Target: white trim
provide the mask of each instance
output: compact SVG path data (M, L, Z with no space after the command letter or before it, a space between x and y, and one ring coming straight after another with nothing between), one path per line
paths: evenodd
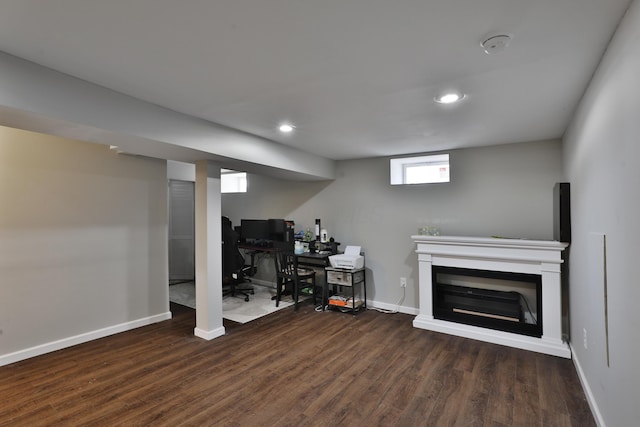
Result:
M457 336L508 346L525 350L533 351L565 358L571 358L571 351L567 344L559 339L549 338L544 337L539 338L501 331L452 322L431 318L425 315L418 315L413 322L414 327Z
M395 304L371 300L367 299L367 309L379 309L387 311L398 311L396 312L412 315L419 315L419 309L415 307L405 306L399 306ZM277 284L274 282L259 279L251 278L251 283L257 285L269 287L275 289Z
M390 185L396 185L428 184L431 183L446 183L450 182L449 171L449 154L438 154L436 155L430 155L409 157L395 158L390 159ZM406 171L407 166L446 166L447 172L447 179L441 178L430 180L426 180L419 182L407 182Z
M569 343L573 356L573 362L577 372L578 376L592 413L597 425L600 427L605 427L606 425L603 418L591 389L581 366L574 348L573 347L572 343Z
M195 329L194 327L194 334L195 336L209 341L219 337L225 335L225 329L224 327L220 327L213 330L207 331L204 330L196 327Z
M0 366L6 365L30 358L73 346L101 338L152 324L166 320L171 319L172 315L171 312L164 313L123 323L70 337L65 338L4 355L0 355Z
M220 179L221 183L221 194L246 193L248 185L247 181L247 172L233 171L226 169L221 169Z
M399 306L396 304L392 304L383 302L368 300L367 303L367 309L379 309L387 311L398 311L396 312L412 315L419 315L419 309L417 308L406 306Z

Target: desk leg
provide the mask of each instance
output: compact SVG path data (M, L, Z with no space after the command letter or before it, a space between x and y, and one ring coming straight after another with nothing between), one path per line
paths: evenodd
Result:
M364 308L366 311L367 307L367 303L366 288L366 271L363 271L364 276L363 277L363 284L362 284L364 291Z
M325 311L326 304L327 300L328 286L328 282L325 274L325 279L323 284L322 293L322 298L321 302L322 306L322 311Z
M255 265L255 261L256 251L248 251L248 253L250 256L250 270L249 277L251 277L255 275L256 268Z
M281 298L281 288L282 286L278 277L276 277L276 296L271 298L274 299L275 297L275 306L278 307L279 307L279 303Z
M272 254L272 256L274 263L274 271L276 274L276 295L275 300L276 298L276 307L279 307L279 303L282 296L281 289L282 285L278 276L278 263L277 258L278 254L276 253L277 254ZM284 278L283 281L284 283Z

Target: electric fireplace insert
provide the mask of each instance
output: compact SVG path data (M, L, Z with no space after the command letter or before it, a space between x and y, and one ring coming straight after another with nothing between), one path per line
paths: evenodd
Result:
M438 319L535 337L542 337L542 281L540 275L508 272L480 270L440 266L432 266L433 302L433 317Z

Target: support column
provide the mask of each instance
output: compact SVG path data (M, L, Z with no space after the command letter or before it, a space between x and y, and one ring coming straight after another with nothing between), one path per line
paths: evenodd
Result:
M418 254L419 276L419 315L414 319L413 323L414 327L420 327L425 322L433 321L433 295L431 291L432 289L432 256L429 254L423 254Z
M209 340L216 338L225 334L222 315L222 260L221 211L221 198L220 167L211 161L204 160L196 162L195 201L195 240L196 300L196 326L193 333L198 337Z
M542 338L558 343L562 343L562 310L561 277L561 268L560 264L541 263L541 269L542 281L543 285L542 290L542 322L543 334Z

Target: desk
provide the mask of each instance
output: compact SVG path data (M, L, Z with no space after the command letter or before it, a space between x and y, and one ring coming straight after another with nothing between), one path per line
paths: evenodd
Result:
M324 268L330 266L329 257L332 254L327 252L319 253L304 252L300 254L295 254L298 259L298 266L316 268L324 272ZM255 256L259 253L264 253L272 256L274 264L274 271L278 271L278 264L275 254L283 249L276 246L258 246L249 244L239 243L238 248L248 251L251 258L251 275L255 274ZM316 287L324 289L324 284L317 284ZM323 306L325 298L323 294L322 299Z
M299 265L313 267L323 268L330 265L329 256L333 254L324 252L320 253L304 252L300 254L296 254ZM280 248L276 247L256 246L254 245L238 243L238 248L246 250L250 252L251 260L251 268L253 273L255 266L255 255L258 253L274 254L280 250ZM277 272L277 264L274 256L275 269Z
M272 254L278 251L279 248L271 246L272 247L263 246L259 246L248 244L239 243L238 248L248 251L251 258L251 275L253 276L256 270L255 261L255 257L257 253L267 253ZM277 271L277 261L275 257L273 257L276 271Z
M298 265L308 266L313 267L319 267L323 268L330 265L329 256L333 254L329 253L316 253L304 252L300 254L296 254L298 259Z

